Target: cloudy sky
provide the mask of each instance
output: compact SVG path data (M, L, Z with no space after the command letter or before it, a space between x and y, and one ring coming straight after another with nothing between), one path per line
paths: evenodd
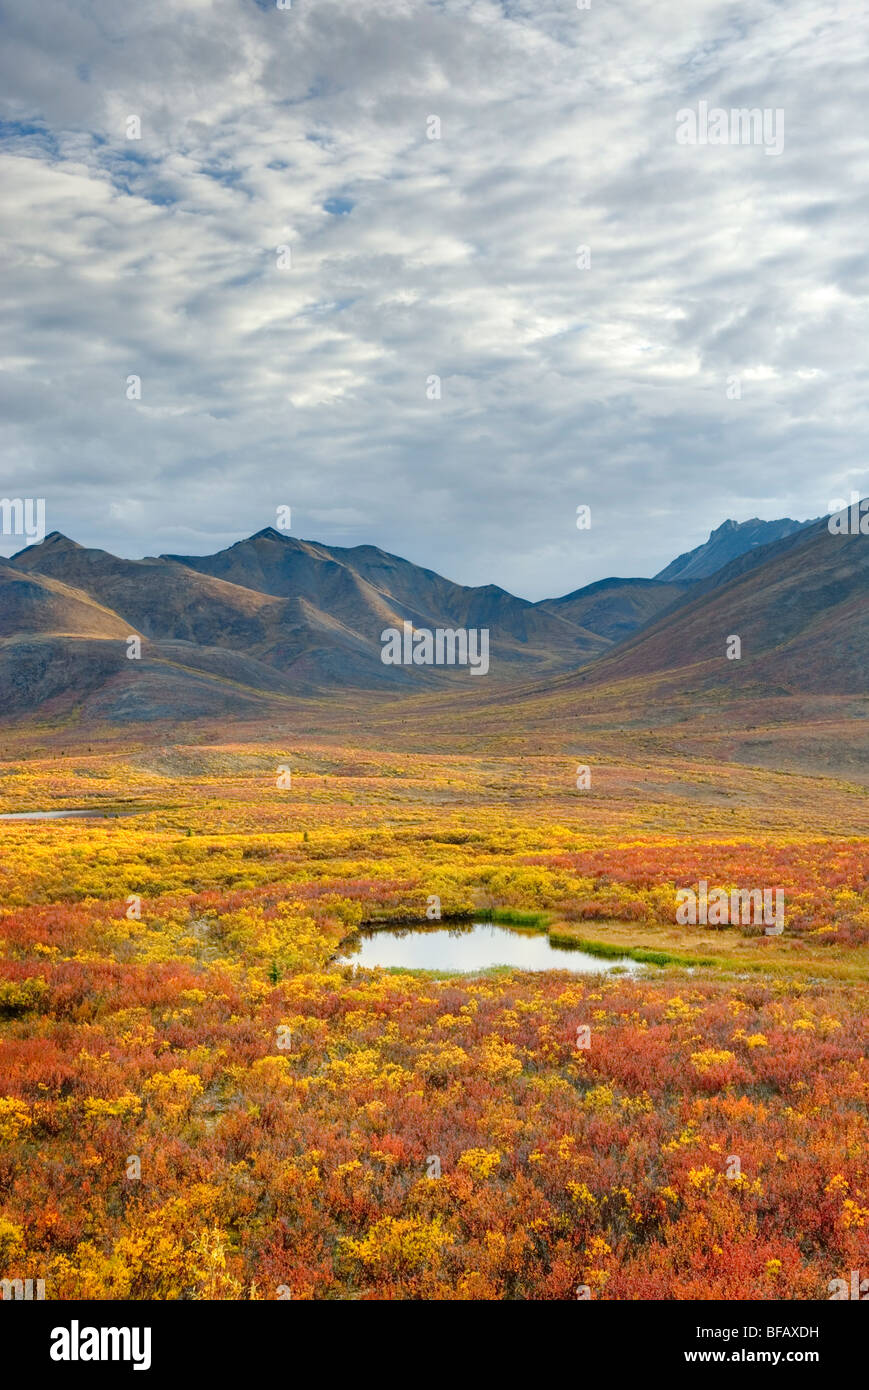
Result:
M212 551L275 521L277 506L291 506L294 535L339 544L375 543L466 583L496 582L531 599L564 592L608 574L652 574L727 517L817 516L853 488L869 493L867 344L869 157L864 88L869 37L862 0L751 0L747 3L574 0L294 0L287 10L268 0L55 0L49 5L0 0L0 409L3 431L0 495L46 498L48 527L125 555ZM711 106L783 111L784 149L769 155L761 143L679 144L677 112ZM592 529L576 530L577 505L591 505ZM127 399L130 376L141 378L141 399ZM0 553L12 554L23 542L3 536Z

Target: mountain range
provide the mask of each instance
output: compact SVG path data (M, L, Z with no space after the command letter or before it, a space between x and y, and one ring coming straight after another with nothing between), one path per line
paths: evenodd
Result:
M744 553L786 537L816 523L821 518L800 522L787 518L774 521L764 521L754 518L742 523L729 519L712 531L706 543L678 557L655 576L658 581L666 582L687 581L707 578Z
M831 535L824 520L804 522L754 520L720 525L704 544L678 558L655 578L607 578L557 598L531 603L494 585L466 587L373 546L336 547L300 540L269 527L211 556L171 555L131 560L79 545L56 531L0 564L0 688L5 716L77 710L89 718L117 721L188 719L223 713L253 716L290 696L318 696L341 689L403 694L481 685L461 666L387 666L381 660L381 633L388 628L488 628L490 635L490 680L496 688L566 690L661 673L666 683L718 686L857 692L865 689L869 547L866 537ZM739 635L743 657L727 661L724 641ZM141 659L128 659L129 637L141 638Z

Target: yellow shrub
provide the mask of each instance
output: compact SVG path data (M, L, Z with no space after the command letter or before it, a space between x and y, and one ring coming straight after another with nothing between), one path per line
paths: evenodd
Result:
M699 1074L704 1074L711 1070L715 1067L725 1065L735 1060L735 1054L727 1050L720 1050L708 1049L691 1054L691 1064Z
M178 1119L188 1113L194 1101L203 1092L203 1084L199 1077L182 1069L177 1068L167 1073L157 1073L144 1083L144 1091L148 1094L153 1107L169 1119Z
M607 1085L600 1085L589 1090L584 1097L584 1105L593 1110L602 1110L613 1106L614 1096L613 1092Z
M494 1035L486 1039L483 1050L483 1069L488 1076L506 1079L519 1076L524 1066L515 1046Z
M113 1100L96 1097L87 1097L84 1101L85 1114L87 1118L116 1116L128 1121L136 1117L142 1108L142 1101L134 1094L128 1092Z
M385 1217L370 1228L363 1239L342 1238L341 1242L347 1252L371 1271L381 1273L411 1271L434 1264L445 1246L453 1243L453 1237L443 1229L439 1217L429 1223L414 1217L403 1219Z
M41 978L32 977L20 981L8 980L0 981L0 1015L14 1016L36 1009L48 993L48 984Z
M489 1151L482 1148L475 1148L463 1152L458 1161L458 1169L480 1179L488 1178L499 1166L501 1159L500 1151Z
M23 1230L4 1217L0 1216L0 1269L4 1274L10 1267L10 1261L20 1258L24 1250L24 1241Z
M13 1142L27 1129L31 1128L32 1122L26 1103L20 1100L9 1097L0 1097L0 1142Z

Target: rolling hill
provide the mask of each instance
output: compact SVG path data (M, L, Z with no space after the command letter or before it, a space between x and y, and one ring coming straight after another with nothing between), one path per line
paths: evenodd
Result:
M5 712L16 714L46 702L75 704L85 700L100 716L125 719L249 712L282 697L349 689L411 691L468 680L467 668L388 666L381 661L381 633L388 628L489 628L492 674L496 682L571 669L609 648L609 639L494 586L464 587L371 546L335 551L267 529L211 557L164 556L132 561L81 546L56 531L3 564L0 588L0 684L6 689ZM143 637L142 662L127 660L126 636ZM104 648L84 650L84 638L102 638Z
M867 654L869 647L869 551L865 535L832 535L823 519L756 551L741 555L690 592L684 603L632 637L596 664L588 678L598 683L668 672L701 685L737 690L752 684L771 690L829 693L864 693L867 689ZM726 658L727 638L738 635L742 653L739 659Z
M495 586L465 587L374 547L332 548L266 529L211 556L167 555L132 561L81 546L56 532L0 565L0 680L5 714L16 716L45 706L45 715L77 706L95 717L122 721L231 715L250 717L278 709L291 698L378 691L390 698L462 690L465 708L523 704L531 721L535 699L565 712L578 693L605 688L639 706L691 696L722 701L740 698L865 692L869 558L866 537L832 535L824 522L769 524L786 534L760 546L753 523L746 523L733 558L712 573L692 580L609 579L534 605ZM488 628L492 661L484 689L472 692L466 667L383 665L380 633L408 622L418 628ZM142 638L142 660L129 660L126 638ZM727 660L727 638L740 637L742 657Z
M679 603L689 591L690 584L664 583L655 579L629 578L610 578L593 583L560 598L542 601L539 607L578 624L614 643L618 643Z

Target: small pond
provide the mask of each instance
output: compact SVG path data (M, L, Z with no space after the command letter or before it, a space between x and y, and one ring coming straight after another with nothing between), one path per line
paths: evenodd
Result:
M0 820L7 821L22 821L47 820L76 817L98 819L113 819L138 814L138 811L128 810L114 811L95 809L57 809L59 810L36 811L9 813L0 813Z
M578 973L603 973L616 968L634 973L644 967L628 957L606 958L593 955L580 949L552 944L544 931L532 931L492 922L424 927L416 924L362 931L345 948L337 963L365 968L378 967L397 967L412 970L440 970L472 973L496 966L505 966L529 971L566 970Z

